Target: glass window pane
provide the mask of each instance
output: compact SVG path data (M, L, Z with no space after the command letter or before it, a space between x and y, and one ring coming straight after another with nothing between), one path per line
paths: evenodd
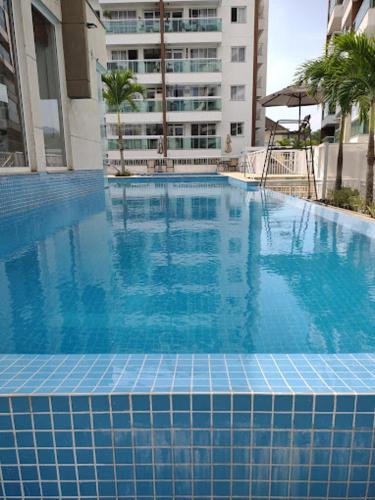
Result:
M24 128L22 120L21 97L16 60L14 35L13 30L13 24L10 5L8 1L0 2L0 24L4 34L1 41L0 48L0 154L0 167L27 166L27 159L24 136Z
M37 68L38 72L39 90L42 114L45 148L46 162L47 166L62 166L66 164L65 157L65 150L61 106L61 101L59 81L54 26L38 11L34 7L32 11Z
M245 99L245 86L241 85L237 86L231 86L231 100L240 101Z

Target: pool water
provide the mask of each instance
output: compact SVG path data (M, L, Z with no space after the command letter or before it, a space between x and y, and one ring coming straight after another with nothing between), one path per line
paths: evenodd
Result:
M246 191L222 182L202 182L172 182L115 184L106 190L69 203L37 210L26 215L0 220L0 350L4 353L304 353L375 352L375 241L367 236L315 214L310 204L296 205L288 198L265 191Z

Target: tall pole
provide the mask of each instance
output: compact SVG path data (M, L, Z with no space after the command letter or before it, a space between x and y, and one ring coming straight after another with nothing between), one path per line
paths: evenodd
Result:
M254 5L254 23L253 46L253 81L252 110L252 118L251 141L251 146L255 146L256 142L256 123L257 101L257 91L258 69L258 59L259 37L259 0L255 0Z
M165 20L164 11L164 0L159 0L160 22L160 36L161 66L162 88L162 109L163 131L163 154L165 159L168 155L168 136L167 113L166 90L165 75L166 71L165 58L165 50L164 27Z

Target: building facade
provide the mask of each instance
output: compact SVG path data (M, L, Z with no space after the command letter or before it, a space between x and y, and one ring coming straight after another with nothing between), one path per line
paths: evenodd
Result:
M375 36L375 0L330 0L329 5L327 36L328 43L334 34L350 31L354 31L358 33L364 33ZM345 142L349 142L360 143L367 142L368 138L367 134L368 130L367 125L360 122L359 115L359 111L357 107L353 107L351 115L347 120L345 127ZM335 109L331 109L327 106L323 109L322 124L322 128L323 136L335 136L339 126L339 116L340 111Z
M264 95L266 83L268 0L207 0L198 3L192 0L175 0L169 3L128 0L100 0L107 29L106 43L109 70L128 69L133 70L138 82L146 87L145 98L138 101L136 111L124 105L121 119L125 141L127 167L131 171L140 171L160 165L168 166L175 171L184 170L195 171L203 166L215 168L219 157L238 157L245 146L264 145L264 112L257 103L258 98ZM117 139L118 134L116 114L108 112L106 117L110 165L118 165L120 156Z
M101 99L101 82L100 73L106 67L105 30L100 20L98 3L94 0L0 0L0 174L86 170L101 170L103 166L103 143L100 118L104 111Z

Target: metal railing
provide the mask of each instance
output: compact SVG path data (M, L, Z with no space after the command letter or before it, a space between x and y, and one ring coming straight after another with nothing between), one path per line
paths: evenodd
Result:
M222 67L220 59L212 59L208 58L204 59L166 59L166 72L171 73L184 73L207 72L220 72ZM148 73L159 73L161 69L161 63L160 58L156 60L130 60L108 61L108 70L131 70L132 72L141 74Z
M272 151L268 170L268 174L273 175L291 175L296 174L296 151Z
M268 175L277 175L281 176L286 175L300 175L305 167L305 152L300 150L281 150L279 151L272 151L268 171ZM266 149L248 149L242 154L239 165L242 173L247 176L258 176L262 174L266 153Z
M166 101L167 105L167 112L192 112L221 111L221 98L214 98L212 99L169 99ZM136 108L132 108L130 105L125 103L121 108L121 112L125 113L144 112L162 112L162 100L143 100L141 101L135 101ZM109 107L107 112L114 112L113 108Z
M221 138L216 136L202 136L180 137L170 136L168 139L168 149L174 150L211 149L221 149ZM129 150L157 150L158 147L159 137L140 137L136 138L132 137L124 137L123 141L124 143L124 149ZM108 139L108 149L112 151L118 150L119 148L117 139Z
M221 19L217 18L190 18L172 19L174 18L164 20L165 32L169 33L178 32L217 32L221 31L222 27ZM160 19L125 19L123 20L106 20L105 23L106 29L108 33L122 34L133 33L156 33L160 32Z
M25 156L23 152L0 152L0 168L16 167L21 166L25 166L26 164Z

